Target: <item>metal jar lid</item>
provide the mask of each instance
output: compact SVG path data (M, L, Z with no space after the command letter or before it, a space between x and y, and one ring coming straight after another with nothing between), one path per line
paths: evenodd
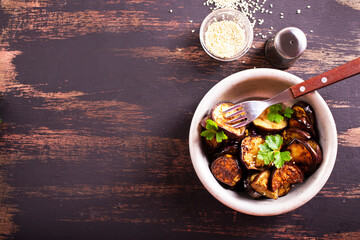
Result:
M283 69L287 68L294 64L297 59L302 55L305 50L307 46L307 40L305 35L300 29L293 27L287 27L278 32L276 35L271 37L267 42L265 48L265 54L269 62L276 67Z

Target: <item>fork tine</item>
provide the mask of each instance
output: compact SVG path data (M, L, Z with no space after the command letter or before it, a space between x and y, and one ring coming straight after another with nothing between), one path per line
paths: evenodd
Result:
M227 119L229 119L234 117L238 115L246 115L246 113L242 110L238 110L240 111L237 111L227 116L224 117Z
M248 124L246 120L244 121L243 121L233 125L234 128L239 128L244 126Z
M223 113L227 113L238 108L242 108L242 104L240 103L233 105L232 107L223 111Z
M248 117L244 116L240 116L240 117L235 118L228 121L226 123L230 124L238 122L246 119Z

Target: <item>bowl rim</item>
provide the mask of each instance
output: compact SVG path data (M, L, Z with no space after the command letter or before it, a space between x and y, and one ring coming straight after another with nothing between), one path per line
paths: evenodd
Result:
M235 210L249 215L262 216L272 216L286 213L300 207L312 199L322 188L326 183L332 171L335 164L338 144L336 127L334 119L329 108L324 100L318 92L309 93L313 96L329 118L326 123L332 131L329 132L330 137L329 144L332 147L328 149L327 157L314 174L309 177L316 176L309 184L311 188L307 187L295 200L282 206L278 206L277 202L283 203L278 200L266 199L263 201L248 199L238 199L238 197L233 197L235 192L223 188L215 179L212 175L209 167L204 168L203 164L195 158L200 148L195 148L196 144L193 132L198 132L199 120L204 116L198 116L201 114L199 110L215 92L219 91L223 92L231 87L254 77L268 77L274 75L282 79L286 82L296 84L304 81L295 75L284 71L268 68L258 68L245 70L235 73L225 78L212 87L204 96L198 105L194 113L190 127L189 136L189 148L192 164L199 179L204 186L214 197L225 205ZM210 172L211 177L208 176ZM245 204L238 204L241 202Z
M238 59L245 55L249 50L250 49L253 42L254 33L253 32L253 26L252 26L250 21L249 20L243 13L238 10L230 8L225 8L223 9L218 9L208 14L204 19L201 24L199 32L199 37L202 47L207 54L211 57L217 60L225 62L233 61ZM245 41L245 46L242 52L239 52L232 57L228 58L222 58L215 55L208 50L205 43L205 36L204 38L205 32L205 24L212 18L217 14L225 13L229 13L228 12L234 13L244 21L248 27L249 34L248 32L249 37L250 37L248 42ZM245 36L246 38L246 34L245 32Z

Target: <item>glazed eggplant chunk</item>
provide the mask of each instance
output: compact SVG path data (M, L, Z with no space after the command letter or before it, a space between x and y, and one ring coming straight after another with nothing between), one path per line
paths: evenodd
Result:
M310 133L312 137L317 138L317 134L314 125L315 127L315 114L313 108L308 104L304 102L298 102L292 106L293 113L291 119L289 119L289 127L291 127L298 128Z
M241 140L245 135L245 131L246 127L236 128L235 129L232 125L225 123L228 121L232 119L225 118L228 116L232 114L235 110L228 113L222 113L227 109L228 109L234 105L233 103L225 102L224 103L220 103L214 106L211 111L210 115L212 119L212 120L216 122L218 126L224 130L226 135L231 139Z
M309 175L310 174L314 171L316 167L316 163L315 152L308 143L302 140L296 139L295 139L288 145L287 150L291 152L292 159L291 161L302 169L305 175Z
M231 187L236 185L236 183L240 181L241 177L241 169L236 159L232 155L228 154L225 155L220 157L213 161L211 165L211 169L212 173L217 180Z
M270 177L271 171L269 170L264 170L256 176L254 180L252 181L251 186L255 191L266 197L274 199L277 199L279 194L278 192L278 188L276 191L273 191L269 190L268 185Z
M245 191L248 196L253 199L259 199L264 198L277 199L289 193L294 186L302 182L313 173L322 162L323 156L321 147L317 140L315 112L311 106L304 102L298 102L291 107L281 109L280 105L265 110L260 117L247 126L237 129L226 122L230 120L228 115L222 112L235 104L228 102L222 102L212 107L208 115L199 124L206 130L207 120L211 119L218 126L213 128L214 134L219 134L215 131L223 131L227 136L224 141L218 142L215 137L211 139L205 138L206 148L209 157L210 169L214 177L225 187L233 191ZM274 114L282 114L284 115L274 120Z
M259 145L263 143L264 143L264 139L260 136L249 136L245 138L244 138L241 144L241 159L246 168L250 170L252 169L255 170L262 170L263 165L264 167L264 162L257 157L257 155L259 151Z
M272 191L276 191L278 189L282 186L289 184L292 184L302 182L304 178L302 170L297 166L294 164L287 164L282 167L278 169L274 168L272 172L271 179L271 183L270 187Z
M287 127L287 123L286 119L283 120L278 123L274 122L269 120L267 116L270 111L270 108L265 109L262 114L256 119L253 122L254 125L261 130L267 132L275 133L280 131Z
M293 127L285 129L282 133L284 141L284 144L288 144L294 139L307 140L311 139L311 135L307 132L302 130L299 128L291 128Z

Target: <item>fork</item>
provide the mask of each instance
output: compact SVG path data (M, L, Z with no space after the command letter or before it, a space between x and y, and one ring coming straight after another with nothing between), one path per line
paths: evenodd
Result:
M286 89L280 93L269 99L261 101L255 100L247 101L236 104L230 108L222 112L225 114L234 111L234 112L228 115L224 115L226 119L230 119L226 123L231 125L235 128L239 128L244 126L248 124L260 116L261 113L268 107L272 105L290 100L299 97L308 93L332 84L350 77L360 73L360 57L347 63L298 84Z

